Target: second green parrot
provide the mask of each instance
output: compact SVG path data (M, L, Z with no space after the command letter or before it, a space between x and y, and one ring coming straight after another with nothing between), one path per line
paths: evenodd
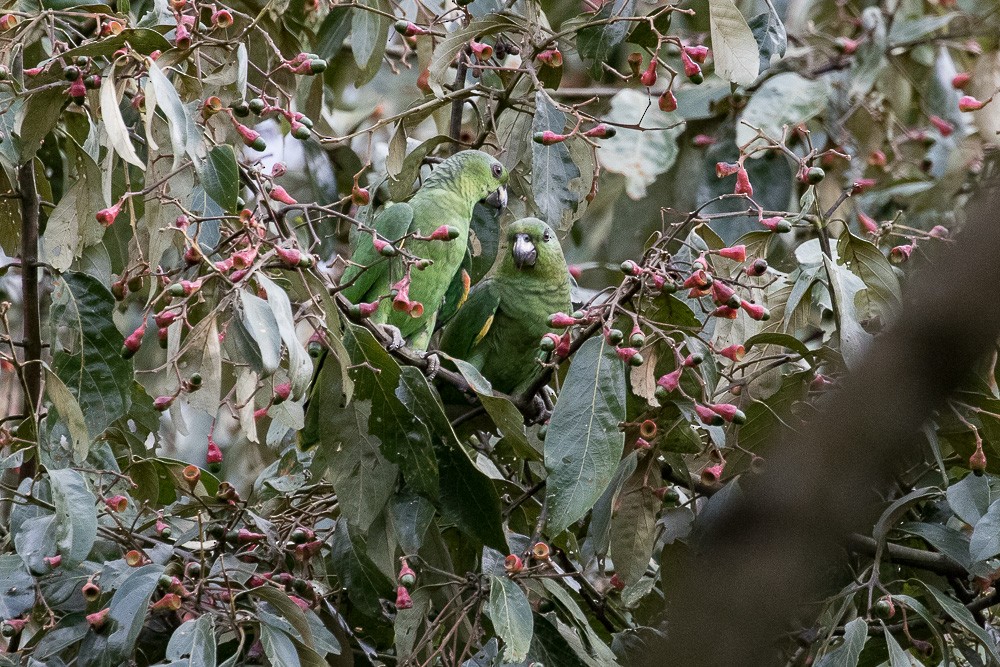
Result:
M528 388L540 368L535 359L542 336L555 330L547 324L550 314L571 311L569 273L561 247L554 231L544 222L535 218L523 218L507 227L503 245L493 266L484 278L473 287L466 301L444 328L440 346L441 352L467 361L478 369L497 391L515 394Z
M507 171L499 161L481 150L467 150L459 152L440 163L408 202L387 205L372 223L376 234L357 232L352 238L351 263L342 275L343 295L354 304L377 304L371 318L373 322L394 327L403 341L414 350L425 351L435 328L438 311L449 287L459 271L467 250L473 207L481 201L498 209L506 205ZM402 250L424 260L423 267L412 265L406 270L404 261L397 255ZM413 235L396 244L406 235Z

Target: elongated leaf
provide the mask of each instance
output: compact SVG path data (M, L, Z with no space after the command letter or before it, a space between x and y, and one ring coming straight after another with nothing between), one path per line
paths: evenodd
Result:
M204 614L196 619L187 621L175 630L169 641L166 652L167 659L174 661L175 665L188 665L192 667L216 665L216 641L214 631L214 617L210 614Z
M148 60L149 83L155 92L155 106L162 110L168 123L173 159L172 169L176 169L186 153L200 171L203 156L202 133L194 123L188 110L181 100L173 84L169 81L155 61ZM155 111L151 108L147 108L147 115ZM224 206L223 202L216 200L219 204Z
M361 71L355 83L359 86L371 80L378 71L384 54L391 22L386 15L391 16L393 9L387 0L361 0L352 15L351 27L352 49L355 61Z
M227 145L214 147L209 153L207 159L198 165L198 175L206 194L210 197L227 213L235 213L240 186L238 168L235 152L231 146Z
M839 647L825 655L816 663L816 667L857 667L861 652L867 640L868 628L866 621L862 618L857 618L845 625L844 641Z
M428 84L435 96L440 97L444 94L443 85L452 83L448 78L448 71L457 56L473 38L485 36L508 30L516 25L507 14L494 13L484 17L475 19L466 27L455 31L448 35L435 49L429 69Z
M294 643L289 635L283 631L267 624L261 623L260 629L261 633L260 639L265 654L273 667L300 667L301 663Z
M86 459L90 444L90 438L83 413L77 400L58 376L46 366L45 373L45 388L46 394L53 406L55 413L50 413L50 416L57 416L64 419L72 441L71 446L74 461L78 463Z
M604 4L596 15L588 16L588 20L595 22L604 21L608 22L582 28L577 33L576 41L579 54L582 59L589 63L591 76L598 81L603 78L604 72L603 65L608 62L616 47L624 40L629 28L627 21L613 21L611 17L632 17L635 11L635 0L615 0Z
M98 524L95 497L80 474L73 469L51 470L50 476L52 499L56 512L56 535L57 545L68 567L72 567L82 562L88 556L96 538Z
M145 169L145 164L137 155L131 141L128 131L121 114L117 92L115 86L115 65L113 62L102 82L100 92L101 113L110 142L115 151L127 162L141 169Z
M107 653L104 664L111 665L123 664L130 659L138 636L143 626L150 600L164 568L160 565L150 564L141 567L130 574L115 592L110 603L109 621L113 623L114 632L107 639Z
M275 319L280 337L288 354L288 369L292 387L292 398L300 399L308 388L313 372L313 365L308 353L296 334L294 319L290 301L285 290L263 275L258 275L257 280L267 293L267 301Z
M913 664L906 653L889 631L884 622L881 622L889 656L889 663L890 667L912 667Z
M658 511L663 505L649 487L644 485L644 470L634 474L640 478L630 480L625 490L618 498L616 512L612 515L611 534L611 557L614 562L616 574L628 585L634 584L641 579L649 565L656 536L655 532Z
M760 70L760 55L757 43L751 30L746 21L732 0L709 0L711 40L715 61L715 73L732 83L747 86L756 80Z
M1000 664L1000 653L998 653L996 643L978 623L968 608L942 591L924 581L920 581L942 609L956 622L968 632L975 636L987 652L994 664Z
M770 332L766 332L752 336L743 343L748 352L754 345L776 345L784 347L795 352L804 357L809 357L812 353L803 343L793 336L786 334Z
M946 492L946 496L950 507L957 517L971 526L975 526L991 506L991 492L988 479L984 476L969 474L960 481L949 486Z
M344 521L336 526L331 543L330 565L333 571L337 573L352 602L368 615L375 616L381 612L379 597L388 598L392 590L392 583L378 568L367 553L367 541Z
M504 651L503 658L505 663L518 663L526 659L533 635L533 624L531 607L526 595L517 583L503 575L491 575L490 580L489 614L498 635L504 643Z
M602 336L585 342L574 357L551 420L545 446L544 459L549 475L547 479L548 531L554 536L585 515L603 493L613 476L624 446L624 435L617 427L625 418L625 399L626 379L622 362Z
M76 398L82 410L90 437L98 438L109 425L126 413L131 402L132 364L120 356L124 338L114 325L113 316L115 301L109 289L95 278L83 273L67 272L55 281L50 319L56 338L53 344L53 371L65 384Z
M867 290L858 296L859 307L869 318L880 314L887 320L894 313L902 299L898 278L885 255L873 244L846 231L838 241L838 253L841 261L866 284Z
M613 511L619 495L625 482L634 472L638 463L637 454L634 452L620 462L611 482L594 506L588 530L587 541L598 559L602 559L607 555L611 540L611 524Z
M7 619L17 618L33 607L35 602L35 594L34 581L21 558L15 554L0 555L0 580L3 584L0 588L0 618Z
M982 561L1000 554L1000 499L992 503L986 512L975 524L969 545L969 553L974 562Z
M281 339L275 315L266 301L245 289L239 291L240 298L236 305L237 317L231 323L230 330L242 333L245 345L241 346L246 355L246 360L254 370L266 376L274 373L280 364ZM239 327L232 327L236 323Z
M768 10L759 14L749 21L748 24L758 45L760 56L760 73L770 68L772 56L784 57L787 45L787 34L783 23L771 4L768 4Z
M533 141L532 148L532 188L534 199L543 219L556 229L565 229L571 221L579 203L579 197L570 187L570 182L580 177L580 170L573 161L569 148L564 141L547 146ZM545 92L539 90L535 97L535 113L532 125L532 133L548 131L561 133L565 130L566 115L555 107Z

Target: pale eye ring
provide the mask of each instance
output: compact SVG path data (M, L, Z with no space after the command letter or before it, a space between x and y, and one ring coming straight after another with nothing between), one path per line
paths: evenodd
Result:
M499 178L501 176L503 167L498 163L494 163L491 168L492 174L495 178Z
M546 231L543 235L543 242L549 242L551 238L550 234Z

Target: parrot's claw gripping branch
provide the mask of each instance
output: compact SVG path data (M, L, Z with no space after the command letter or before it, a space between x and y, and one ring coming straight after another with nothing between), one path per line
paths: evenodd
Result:
M425 373L428 379L433 381L441 369L441 364L439 355L434 351L424 353L423 357L426 363Z
M404 339L399 328L390 324L382 324L379 325L384 333L389 337L389 341L386 345L387 351L394 352L404 347L405 343Z

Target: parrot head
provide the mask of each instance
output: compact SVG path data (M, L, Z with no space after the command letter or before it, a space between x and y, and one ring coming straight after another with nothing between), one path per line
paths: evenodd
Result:
M536 218L523 218L509 225L506 235L507 247L507 256L502 259L508 270L523 271L533 271L557 274L566 273L565 261L559 241L554 231L544 222Z
M426 184L457 188L473 202L481 202L497 209L505 209L507 202L507 188L508 172L501 162L483 151L475 150L465 150L450 156L434 169Z

